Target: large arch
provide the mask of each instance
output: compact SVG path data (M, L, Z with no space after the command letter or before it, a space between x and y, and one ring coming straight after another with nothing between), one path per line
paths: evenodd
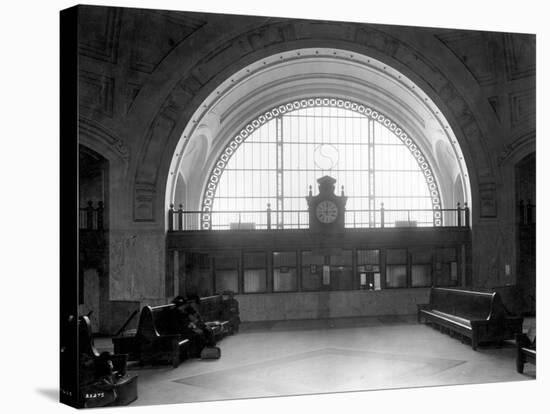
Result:
M150 125L138 160L134 184L134 219L142 221L159 221L164 224L166 197L162 198L160 194L166 195L166 182L174 170L169 160L183 149L181 143L189 137L183 132L186 126L200 122L192 116L210 94L223 94L234 75L253 61L270 64L265 58L286 51L313 46L336 46L353 53L359 53L376 58L406 75L418 85L445 115L448 122L448 128L455 132L457 141L463 151L464 162L474 174L470 181L473 207L479 203L479 185L491 187L494 182L493 157L489 157L488 143L481 138L487 133L480 125L470 107L475 103L466 101L465 92L475 90L480 87L466 71L457 74L440 67L441 62L433 62L393 35L361 25L352 25L346 30L323 23L312 24L308 22L293 23L285 21L254 29L228 40L225 46L195 62L180 79L173 82L173 88ZM136 212L141 206L140 196L147 192L151 197L145 197L153 213L146 217L140 217ZM163 76L168 68L173 66L180 51L175 47L173 60L167 58L159 68L159 76ZM284 33L284 38L269 36L271 32ZM324 25L328 25L327 30L319 31ZM299 26L300 36L294 30ZM232 47L245 44L245 48ZM441 54L450 53L443 48ZM477 218L474 210L474 225ZM148 99L145 92L142 99ZM185 51L181 50L181 60ZM433 45L437 49L442 45ZM350 29L354 35L350 37Z
M314 106L324 103L345 106L386 123L399 131L399 136L417 155L426 160L424 171L430 176L435 175L434 190L437 194L437 207L453 208L457 201L471 203L470 179L462 150L450 124L436 104L422 89L402 73L376 59L346 50L326 48L308 48L279 53L251 64L236 73L206 98L185 128L172 160L166 195L166 205L173 202L177 183L174 177L183 175L191 190L185 206L190 210L209 208L203 203L211 197L213 182L209 182L216 165L224 162L228 145L241 142L264 120L277 112L286 112L288 106ZM188 156L199 147L210 149L206 157ZM440 193L435 187L444 188L439 202ZM460 188L459 195L453 193L455 188Z

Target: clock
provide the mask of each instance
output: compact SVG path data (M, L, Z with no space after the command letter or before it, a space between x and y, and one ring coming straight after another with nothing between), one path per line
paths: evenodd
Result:
M344 194L343 187L340 195L335 195L335 179L329 176L325 176L318 179L319 187L319 192L315 197L312 193L312 186L309 187L309 194L306 198L308 204L309 220L309 226L310 230L327 234L331 233L342 232L345 230L345 207L347 198Z
M316 218L321 222L326 224L334 222L337 218L339 212L338 207L333 201L329 200L323 200L317 204L315 212L316 212Z

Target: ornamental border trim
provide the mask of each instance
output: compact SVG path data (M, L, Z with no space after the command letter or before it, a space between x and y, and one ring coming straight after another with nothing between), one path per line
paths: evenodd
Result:
M371 118L384 126L394 133L408 149L415 159L423 174L430 193L433 210L440 210L441 206L440 192L434 175L428 161L413 139L397 124L385 115L370 107L353 101L344 99L316 97L312 98L297 100L276 106L260 115L244 126L241 130L226 146L219 156L212 169L203 193L201 212L201 230L211 230L211 213L215 195L220 178L231 157L244 141L256 130L266 123L279 116L300 109L315 107L334 107L347 109ZM442 226L442 215L440 211L435 211L434 216L434 226Z

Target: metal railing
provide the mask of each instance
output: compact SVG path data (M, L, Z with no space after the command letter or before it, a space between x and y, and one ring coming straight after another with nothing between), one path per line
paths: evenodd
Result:
M87 202L87 207L79 208L79 229L84 230L104 230L104 204L101 200L97 204L97 208L94 208L92 200Z
M524 200L520 200L518 207L518 216L517 220L519 225L527 225L536 224L536 206L533 204L531 204L531 200L527 200L527 203L524 202Z
M185 211L182 204L176 211L172 203L168 211L168 231L224 230L271 230L304 229L309 228L309 210L273 210L269 203L265 210L236 210L198 211ZM455 209L385 209L383 203L380 209L372 210L345 210L345 228L355 229L366 228L421 227L470 227L470 211L466 202L462 208L459 202Z

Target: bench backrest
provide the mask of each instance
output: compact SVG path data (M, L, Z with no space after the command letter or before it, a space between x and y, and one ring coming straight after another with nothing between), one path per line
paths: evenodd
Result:
M443 288L432 288L430 296L430 308L436 310L470 320L485 320L494 319L503 316L502 307L498 293L494 292L490 293Z
M99 357L99 353L94 344L92 333L90 320L89 320L88 316L80 316L78 319L78 328L79 340L78 344L79 350L79 354L84 354L88 355L93 358Z
M174 303L154 307L148 306L144 306L140 315L137 332L137 336L148 338L156 337L163 335L177 334L172 325L172 313L175 307ZM214 321L222 319L226 307L222 295L212 295L214 296L204 297L200 299L199 313L204 321Z
M223 295L212 295L214 296L202 297L200 300L199 312L201 316L204 321L212 321L219 320L220 318L223 307Z
M176 333L171 327L171 313L175 307L174 303L165 305L153 307L149 306L144 306L141 312L137 331L137 335L147 338L156 337L162 335L167 335Z

